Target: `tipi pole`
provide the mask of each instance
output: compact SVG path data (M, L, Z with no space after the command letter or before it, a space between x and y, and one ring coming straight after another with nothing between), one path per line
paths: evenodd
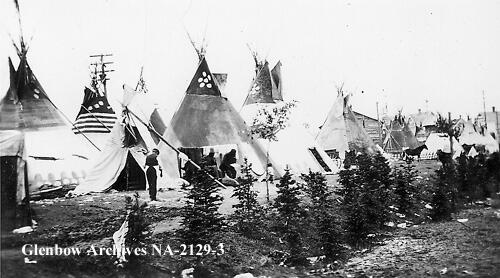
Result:
M92 145L93 146L99 151L101 151L101 149L94 144L91 140L90 138L89 138L70 120L69 119L63 112L58 109L60 113L73 127L77 129L82 136L84 136L85 139L89 141Z
M379 142L380 142L383 147L383 142L381 132L382 125L379 118L379 113L378 102L377 100L376 105L377 116L378 128Z
M485 96L484 90L482 90L483 106L484 117L485 129L487 132L487 120L486 111Z
M110 132L111 130L103 123L91 112L86 108L82 105L80 106L87 112L96 120L104 127Z
M133 112L129 109L127 111L132 115L140 122L147 127L148 130L152 132L163 142L169 147L177 153L177 155L182 154L187 157L187 160L189 162L197 169L199 170L203 170L210 178L219 185L224 188L226 188L226 186L224 185L209 173L205 171L197 164L195 162L188 158L187 155L180 151L172 145L159 133L149 124L145 122Z
M453 158L454 151L453 153L453 132L452 127L451 112L448 112L448 117L450 125L450 129L448 133L449 133L450 147L450 152Z

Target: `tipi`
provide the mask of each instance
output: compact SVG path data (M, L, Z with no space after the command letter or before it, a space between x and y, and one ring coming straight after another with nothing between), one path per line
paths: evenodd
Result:
M75 134L85 136L90 140L100 149L102 148L107 137L106 134L110 132L116 121L117 117L107 98L106 80L108 80L105 68L105 64L102 62L100 63L93 63L94 69L91 73L91 81L90 86L84 88L84 97L80 107L79 111L73 124L73 131ZM100 65L103 69L98 69Z
M313 138L301 123L297 113L290 116L286 128L277 132L276 136L277 142L270 142L262 138L258 139L259 143L263 146L267 146L267 151L271 162L277 172L277 176L281 176L285 173L285 169L290 169L294 174L308 173L309 170L316 172L334 172L337 170L335 164L328 156L325 151L316 144ZM268 61L263 62L256 62L256 75L252 81L251 87L241 111L241 114L249 125L253 125L253 119L258 116L258 111L262 109L272 109L280 106L284 104L282 91L281 62L278 62L274 68L270 72ZM258 61L256 57L254 56L255 60Z
M178 109L173 116L165 133L164 137L176 147L191 148L201 148L212 147L217 152L225 152L232 148L237 150L238 163L241 164L246 157L256 171L263 172L266 159L263 150L252 139L250 131L241 117L227 98L222 97L219 86L210 70L205 56L199 53L199 59L198 67L187 89L184 97ZM178 162L170 160L177 155L161 141L159 147L161 153L169 153L169 155L161 157L164 164L170 164ZM180 173L167 173L173 177Z
M136 121L130 111L137 115L145 122L150 122L151 116L158 111L154 109L148 109L144 104L145 102L142 95L124 84L124 98L122 103L123 107L121 115L108 135L108 139L101 153L92 162L92 166L86 179L74 191L75 194L82 194L90 192L105 192L112 189L121 190L127 190L146 189L146 179L144 167L146 155L152 148L156 147L155 138L151 136L146 127ZM163 164L164 169L171 173L177 172L177 163L173 164ZM169 177L165 176L158 182L159 186L170 182ZM167 155L166 153L162 152L159 157Z
M27 60L27 48L21 35L20 47L16 47L20 62L16 71L9 57L10 78L11 83L6 95L0 102L0 130L16 130L23 131L27 155L28 173L28 181L31 193L43 190L46 186L50 187L68 184L77 184L85 175L85 170L87 166L88 158L95 150L91 144L83 138L79 138L71 132L71 128L64 119L63 115L52 102L35 76Z
M410 148L411 149L415 148L419 145L416 138L410 129L408 124L400 117L390 122L383 144L383 148L385 152L394 153L399 153L406 149Z
M345 158L345 152L352 150L363 152L376 152L376 146L367 133L361 126L357 120L348 102L348 96L344 96L342 90L339 90L339 93L329 113L316 138L316 142L332 157L341 158L341 159Z

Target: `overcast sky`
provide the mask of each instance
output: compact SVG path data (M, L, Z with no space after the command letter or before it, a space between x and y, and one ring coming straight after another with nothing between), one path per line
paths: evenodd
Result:
M197 67L197 57L187 37L185 28L198 43L205 37L208 43L207 60L213 72L229 73L226 94L238 110L242 105L254 73L254 63L246 44L250 44L273 65L281 59L285 98L299 100L305 120L316 126L320 125L331 107L336 94L335 87L342 83L354 95L352 102L354 109L375 117L377 100L392 113L402 108L404 113L414 113L419 108L472 116L483 110L482 93L484 89L488 111L494 106L500 107L500 1L233 1L134 1L130 0L100 1L65 1L19 0L24 34L30 45L28 58L32 68L54 103L71 118L75 117L83 96L83 87L89 83L89 55L99 53L114 53L113 73L108 87L111 102L121 98L121 84L135 85L142 65L150 94L169 115L175 111ZM2 96L8 89L8 77L7 56L16 57L8 34L17 39L19 33L16 13L13 1L2 0L0 6L0 88Z

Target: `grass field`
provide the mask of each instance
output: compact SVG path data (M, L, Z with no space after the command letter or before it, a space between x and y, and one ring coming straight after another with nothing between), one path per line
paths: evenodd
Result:
M267 254L273 251L271 246L251 241L233 234L224 240L228 251L224 256L231 271L220 273L216 276L231 277L240 272L248 272L274 277L305 276L310 277L366 277L370 276L385 277L426 277L448 276L481 277L500 277L500 221L493 208L474 206L463 211L456 217L469 219L466 223L462 224L455 221L439 223L426 223L405 229L395 228L389 237L370 250L356 251L349 260L339 263L334 270L292 269L272 264ZM138 276L147 277L178 277L182 263L179 258L150 257L144 264L143 268L125 273L116 270L112 257L96 257L74 256L61 257L49 256L26 256L30 260L36 260L37 264L25 264L25 257L20 250L24 244L37 244L41 246L69 246L87 248L91 245L100 246L111 246L113 232L117 231L125 218L125 196L134 194L131 192L115 192L37 201L32 203L38 227L34 232L27 234L7 234L2 236L2 248L1 252L3 277L92 277L113 276L130 277ZM153 224L153 242L160 243L164 242L179 243L175 236L175 230L179 227L182 215L183 194L177 187L159 193L159 202L150 203L146 210L149 219ZM422 161L417 163L418 179L421 184L430 182L433 173L439 166L436 161ZM220 190L225 199L219 211L228 216L232 211L232 205L236 202L232 197L232 187ZM261 203L267 204L265 183L258 183L254 186L259 193L258 198ZM276 187L270 184L270 195L272 200L276 195ZM148 201L148 193L142 190L139 194L142 200ZM335 185L335 176L328 176L329 184Z

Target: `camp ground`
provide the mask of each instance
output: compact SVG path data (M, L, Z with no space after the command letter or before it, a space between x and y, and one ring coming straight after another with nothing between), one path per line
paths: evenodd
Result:
M488 1L459 3L449 0L434 2L388 0L383 4L334 1L183 1L9 0L0 2L0 231L0 277L135 277L200 278L345 277L500 277L500 111L498 15L499 3Z

